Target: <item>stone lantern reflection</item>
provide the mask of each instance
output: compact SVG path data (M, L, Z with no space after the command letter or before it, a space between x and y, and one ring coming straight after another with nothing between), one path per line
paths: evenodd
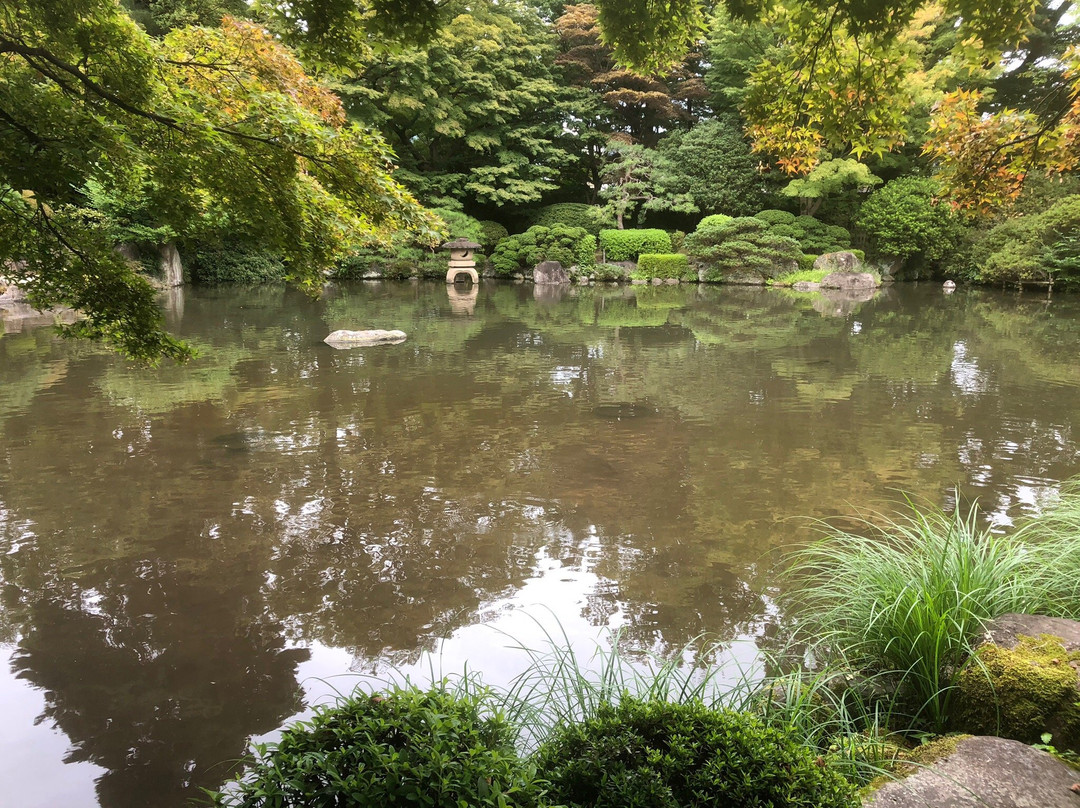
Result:
M462 237L442 245L442 249L450 251L449 267L446 278L446 283L451 284L455 283L460 275L466 275L473 284L478 284L479 277L475 267L475 252L481 249L481 245L470 241L466 238Z

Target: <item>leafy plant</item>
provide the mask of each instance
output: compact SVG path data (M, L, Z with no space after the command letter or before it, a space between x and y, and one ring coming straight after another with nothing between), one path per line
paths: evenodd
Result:
M671 240L669 234L660 229L644 229L626 230L606 229L600 231L599 240L600 246L604 253L606 261L636 261L642 253L671 253Z
M863 522L864 534L825 527L826 539L798 553L788 576L800 584L791 597L803 623L802 629L825 656L841 656L856 667L878 672L893 671L902 677L902 687L911 700L914 717L938 732L949 726L957 675L972 652L972 642L988 619L1010 612L1074 615L1080 612L1080 587L1076 577L1080 560L1080 495L1075 488L1067 490L1056 510L1007 537L979 527L978 506L951 514L913 508L908 516Z
M314 808L350 805L363 806L453 808L467 806L507 808L536 805L539 791L534 767L521 760L512 746L513 730L482 691L466 692L437 688L425 691L405 686L374 695L357 694L334 705L316 708L314 717L285 730L279 743L259 744L246 774L213 796L214 805L241 808L305 805Z
M280 258L267 251L239 245L227 245L218 247L206 247L199 249L190 254L188 267L193 283L205 285L232 284L257 284L283 280L286 270Z
M563 225L582 228L594 236L598 235L601 229L611 224L610 218L603 207L578 203L557 203L541 208L533 218L532 224L549 227L559 224Z
M941 187L934 179L908 177L892 181L869 196L859 213L858 224L865 230L878 254L890 257L898 263L917 256L926 261L939 261L948 255L959 237L958 223L948 204L939 201Z
M689 258L684 254L670 254L644 253L638 257L637 272L648 278L685 278L690 272Z
M852 808L858 804L854 788L836 772L819 765L815 756L791 731L768 726L751 714L709 708L700 702L645 701L626 696L616 705L602 704L595 714L581 722L561 727L536 753L537 766L550 781L548 799L578 808L687 808L720 804L738 806L814 806L818 808Z
M492 265L498 274L507 275L531 269L543 261L558 261L565 267L576 265L583 269L592 267L595 262L596 241L593 236L581 228L562 225L555 225L551 227L537 226L530 227L525 233L508 237L501 242L491 256Z
M801 252L798 242L791 238L775 235L764 221L757 218L735 218L717 226L701 226L686 238L685 248L690 256L705 268L704 279L708 281L722 281L734 272L748 272L767 280L795 270Z

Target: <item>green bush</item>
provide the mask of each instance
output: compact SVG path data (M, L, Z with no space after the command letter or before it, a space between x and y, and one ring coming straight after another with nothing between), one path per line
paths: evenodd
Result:
M497 222L489 220L480 220L479 225L483 236L477 240L489 253L493 251L501 241L508 237L509 233L506 227Z
M1080 285L1080 239L1076 235L1080 228L1080 195L1064 198L1040 214L1024 216L1001 223L979 239L972 250L972 262L976 269L975 279L984 282L1052 281L1068 287Z
M376 273L387 279L404 279L415 275L426 278L439 278L445 276L448 265L447 254L416 247L400 247L393 251L372 249L358 250L341 259L331 271L330 276L336 280L357 280L371 273ZM477 267L480 268L480 257L477 253Z
M530 270L543 261L558 261L565 267L577 266L583 270L590 269L595 263L596 242L594 237L582 228L563 225L555 225L551 227L531 226L525 233L511 236L503 240L491 255L491 262L496 273L505 276Z
M627 270L622 266L613 264L601 263L595 266L589 273L592 278L597 281L604 281L608 282L625 280L628 276Z
M255 759L244 776L213 797L216 806L363 806L453 808L464 806L535 806L538 798L533 769L522 761L513 748L513 731L499 713L492 714L480 696L402 688L380 695L350 697L333 706L316 708L314 718L286 729L278 743L257 745Z
M672 249L670 236L665 231L657 229L641 229L627 230L605 229L600 231L599 237L600 245L608 262L625 261L636 261L642 253L670 253Z
M185 258L191 281L195 284L206 285L231 284L257 284L282 281L286 273L286 268L280 259L268 251L233 245L197 248Z
M598 235L601 229L611 224L611 218L605 207L578 203L556 203L539 209L532 219L532 224L547 227L551 227L555 225L563 225L582 228L594 236Z
M637 266L638 273L644 277L651 278L675 278L679 279L687 277L690 272L689 258L682 254L670 254L644 253L639 256Z
M686 238L686 249L690 256L705 267L705 281L721 281L734 272L746 272L757 275L764 281L795 270L802 254L798 242L788 237L774 235L764 221L757 218L742 217L711 227L700 227Z
M798 267L801 272L810 272L814 270L814 264L819 256L815 255L801 254L798 259Z
M833 770L817 765L816 756L788 731L767 727L751 714L709 709L697 701L680 704L624 698L618 706L603 705L585 721L561 727L536 755L538 768L550 782L547 800L575 808L688 808L703 806L853 808L859 804L853 787Z
M955 215L947 204L938 201L941 191L940 185L933 179L907 177L891 181L870 195L859 212L858 223L870 238L871 246L876 253L899 262L914 258L924 261L937 262L947 257L959 239L959 224Z
M778 210L764 210L753 216L771 226L778 225L793 225L796 220L796 216L790 212Z
M710 228L724 224L730 221L734 217L722 214L712 214L701 219L697 226L697 229Z

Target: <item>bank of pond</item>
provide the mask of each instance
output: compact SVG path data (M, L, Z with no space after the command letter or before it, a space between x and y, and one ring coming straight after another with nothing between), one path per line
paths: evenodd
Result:
M783 644L759 666L733 679L706 665L683 666L683 658L709 659L709 652L632 663L621 651L617 632L610 647L587 661L553 638L547 647L527 650L532 664L507 687L492 688L470 673L423 684L393 680L386 689L357 691L285 730L278 742L256 745L242 775L211 796L218 806L571 806L583 808L677 808L696 806L800 806L830 808L876 803L880 788L957 756L971 735L1005 737L1037 748L1005 744L1000 780L988 783L999 806L1035 804L1007 796L1031 784L1008 781L1010 757L1038 754L1037 766L1060 766L1059 781L1080 758L1080 624L1068 618L1080 617L1080 485L1068 482L1050 508L1005 535L982 527L977 505L951 512L915 507L895 518L870 513L847 531L822 523L822 539L784 559L793 623ZM973 790L953 775L945 787ZM1076 795L1062 791L1062 806ZM983 804L976 787L971 804Z

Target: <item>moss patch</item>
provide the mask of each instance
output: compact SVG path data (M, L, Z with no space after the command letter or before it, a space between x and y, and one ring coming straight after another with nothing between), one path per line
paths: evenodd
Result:
M961 673L958 680L958 707L955 718L955 727L975 734L995 735L1036 744L1044 733L1051 733L1055 748L1080 751L1080 693L1076 665L1080 665L1080 652L1067 653L1059 638L1041 634L1039 638L1021 637L1016 648L1008 649L993 645L982 646L972 661Z
M956 734L937 738L910 749L896 745L897 754L889 766L879 763L887 772L871 780L860 792L860 797L864 800L886 784L909 776L952 754L960 742L972 736L965 734Z

